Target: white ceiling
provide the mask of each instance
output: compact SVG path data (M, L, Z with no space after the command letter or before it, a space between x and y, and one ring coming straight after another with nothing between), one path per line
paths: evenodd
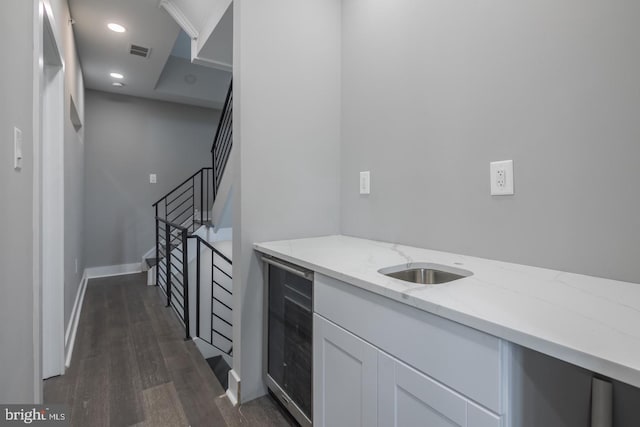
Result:
M92 89L213 108L222 108L231 76L229 72L190 63L190 39L164 9L158 7L158 0L69 0L75 35L86 87ZM151 48L150 55L146 58L131 55L128 50L131 44ZM112 72L118 72L124 75L124 88L112 87L113 78L108 75ZM127 27L126 33L114 33L106 27L111 21Z

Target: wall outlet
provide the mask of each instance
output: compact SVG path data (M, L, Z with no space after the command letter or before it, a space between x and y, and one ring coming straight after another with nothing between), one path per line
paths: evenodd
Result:
M149 182L153 184L157 183L157 175L155 174L150 174L149 177Z
M491 195L514 195L514 185L513 160L506 160L504 161L490 162L490 181Z
M366 195L370 194L370 171L362 171L364 172L360 172L360 187L359 185L360 190L360 194Z

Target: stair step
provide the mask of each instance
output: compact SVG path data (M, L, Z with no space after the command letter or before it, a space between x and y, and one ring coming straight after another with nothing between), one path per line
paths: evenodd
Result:
M145 261L149 269L157 265L159 260L159 258L153 257L151 258L146 258Z
M225 390L229 389L228 388L228 374L231 369L223 357L219 355L211 358L206 359L206 360L213 372L216 377Z

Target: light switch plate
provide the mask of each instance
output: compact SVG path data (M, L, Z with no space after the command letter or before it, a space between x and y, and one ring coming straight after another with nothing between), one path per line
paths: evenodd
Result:
M490 162L490 181L491 195L514 195L514 183L513 160L505 160L503 161Z
M157 183L157 175L155 174L150 174L149 177L149 182L154 184Z
M14 126L14 169L18 169L18 170L22 168L23 160L23 138L22 131L18 128Z
M364 172L360 172L360 194L365 195L371 194L370 193L370 171L362 171Z

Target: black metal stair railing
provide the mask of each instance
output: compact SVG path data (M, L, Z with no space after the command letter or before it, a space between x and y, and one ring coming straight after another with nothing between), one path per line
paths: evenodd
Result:
M193 235L188 238L196 240L196 285L195 289L196 295L196 336L225 354L232 355L232 309L231 305L232 289L232 275L221 267L221 263L225 263L232 267L232 261L212 245L197 235ZM204 307L210 315L206 330L201 327L201 311ZM211 277L203 280L201 267L204 262L210 264L210 269L204 271L211 271ZM206 301L202 298L203 290L203 282L207 289L206 295L210 296ZM206 251L204 255L202 250Z
M233 86L231 82L228 90L223 110L214 139L211 151L212 155L213 173L213 179L214 197L216 196L230 155L233 143Z
M172 308L185 326L186 339L190 339L189 292L187 247L188 229L159 217L156 217L157 247L158 261L156 265L156 284L164 293L167 299L166 306Z
M200 336L200 257L203 246L211 250L212 258L220 257L231 265L231 261L207 242L196 235L191 235L203 225L212 226L211 212L233 145L232 125L233 117L232 107L233 101L232 84L230 84L223 110L215 135L212 148L212 166L200 169L153 204L155 211L155 229L156 239L155 273L156 285L160 287L167 298L167 307L172 307L185 326L186 338L190 338L189 320L188 245L188 238L197 238L197 286L196 327L197 335ZM232 277L226 272L219 269L212 260L211 271L212 276L211 291L212 298L211 305L211 332L208 339L203 339L223 352L230 355L232 346L231 333L223 330L231 331L231 288L223 286L213 279L215 269L221 270L216 274L226 274L230 281ZM221 327L214 328L214 317ZM228 309L228 316L219 314ZM220 292L226 296L219 298Z
M201 225L211 222L210 212L214 200L213 179L213 169L205 166L189 177L152 205L155 209L155 216L188 229L189 232L193 232Z

